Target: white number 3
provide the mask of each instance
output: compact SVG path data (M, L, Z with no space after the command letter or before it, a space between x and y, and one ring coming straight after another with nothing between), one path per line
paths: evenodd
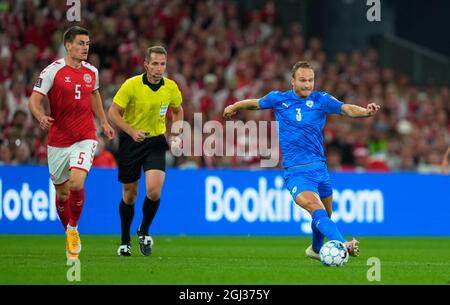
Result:
M77 84L75 86L75 99L78 99L79 100L81 96L81 92L80 89L81 85Z
M296 108L297 113L296 116L297 121L301 121L302 120L301 109L302 108Z

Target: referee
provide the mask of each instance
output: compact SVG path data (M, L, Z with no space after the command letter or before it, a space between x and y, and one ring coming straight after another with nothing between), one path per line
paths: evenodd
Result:
M138 193L138 186L142 168L144 170L146 185L146 195L143 205L143 218L137 232L141 251L143 255L148 256L152 253L153 240L149 234L149 228L154 218L160 204L160 197L165 177L165 153L169 147L164 135L166 130L165 118L168 107L172 109L172 122L183 121L182 96L175 82L163 76L166 68L167 58L167 51L161 46L154 46L147 49L144 64L146 73L127 79L122 85L114 97L112 105L108 113L110 119L121 131L119 135L118 167L119 175L118 179L123 185L123 191L119 209L121 221L121 244L118 250L118 256L131 256L130 229L134 214L134 206ZM180 144L181 128L178 132L171 134L170 140Z

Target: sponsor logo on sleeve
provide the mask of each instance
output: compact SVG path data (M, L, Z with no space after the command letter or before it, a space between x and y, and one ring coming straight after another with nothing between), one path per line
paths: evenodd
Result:
M40 88L41 88L43 79L42 78L38 78L35 84L35 87Z

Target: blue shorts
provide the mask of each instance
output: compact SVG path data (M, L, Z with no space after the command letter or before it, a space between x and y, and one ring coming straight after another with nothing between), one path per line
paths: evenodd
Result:
M284 179L287 187L295 201L295 199L300 192L310 191L318 194L320 198L325 198L332 195L332 188L328 171L325 161L318 161L308 165L293 167L286 169L284 173Z

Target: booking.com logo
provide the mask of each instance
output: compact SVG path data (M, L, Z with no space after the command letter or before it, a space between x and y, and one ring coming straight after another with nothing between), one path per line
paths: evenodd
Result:
M215 222L224 220L233 223L243 220L248 223L261 222L279 223L298 222L303 233L307 234L311 233L311 215L305 210L294 204L290 192L283 187L283 179L280 175L275 177L271 187L267 178L261 175L253 185L240 190L233 186L227 186L219 176L208 176L205 181L205 219L210 222ZM333 189L333 201L334 207L331 219L336 222L351 223L384 223L384 197L382 191L378 189L363 189L359 190L347 189L338 190Z

